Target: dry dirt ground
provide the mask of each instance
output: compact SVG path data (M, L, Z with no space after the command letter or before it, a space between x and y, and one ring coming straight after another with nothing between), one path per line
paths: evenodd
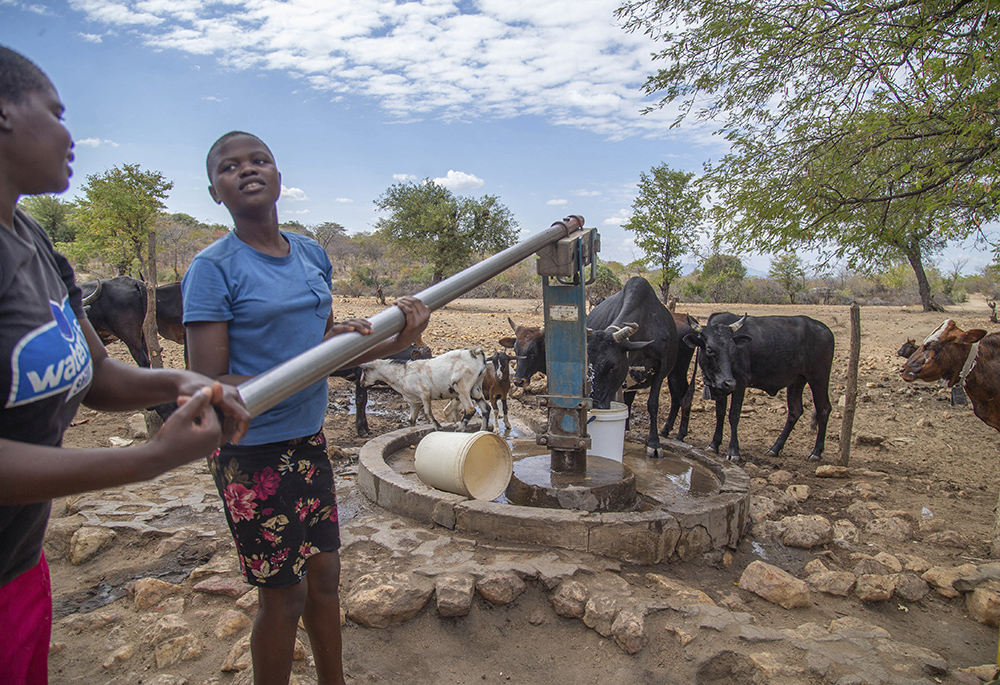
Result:
M853 434L883 438L879 446L852 444L850 467L873 472L870 495L887 509L902 509L913 515L915 539L858 549L873 554L883 550L920 556L932 564L952 565L987 562L1000 478L997 473L997 433L976 419L969 406L951 407L947 392L932 384L906 384L896 373L901 361L894 353L906 338L924 339L947 315L923 313L914 307L864 307L861 311L862 343L858 409ZM681 652L652 644L633 657L579 622L554 615L543 589L532 586L515 604L497 608L478 598L471 615L463 619L439 619L432 602L416 619L387 630L371 630L348 623L343 632L349 682L438 682L422 675L425 662L453 663L454 682L621 683L666 682L654 675ZM962 599L944 599L932 591L923 601L906 606L895 600L875 604L824 596L789 620L787 612L751 595L741 595L761 624L778 627L853 615L886 628L895 639L934 649L954 666L986 665L996 658L997 632L968 618ZM784 422L784 392L773 398L754 392L747 402L740 426L740 443L752 476L764 476L778 469L788 470L814 493L797 512L841 519L854 498L843 496L845 482L814 477L815 464L805 461L815 439L805 419L799 423L780 458L763 457ZM179 582L183 569L146 565L153 544L122 535L111 549L76 567L61 558L52 561L56 618L84 609L90 600L147 574ZM496 340L510 334L508 314L518 323L542 323L540 302L460 300L435 313L424 337L435 353L460 347L483 346L488 352L498 348ZM796 575L816 554L745 538L727 566L717 553L685 564L665 564L655 570L695 585L717 600L732 593L744 567L762 555ZM838 340L832 380L834 406L824 463L837 462L841 417L837 402L844 390L850 332L847 306L735 306L729 310L755 315L804 313L828 324ZM66 645L50 659L54 683L127 682L98 667L111 639L104 634L73 636L57 627L53 639ZM354 450L365 442L354 434L353 385L331 378L331 408L326 427L329 445ZM126 415L82 411L66 436L65 446L108 446L110 437L123 435ZM406 407L392 392L376 392L369 404L369 422L376 435L404 426ZM947 312L963 328L995 329L984 301L976 298ZM708 443L715 422L711 403L696 398L688 442L699 447ZM343 299L334 302L336 318L369 315L381 309L372 299ZM188 672L189 683L233 682L233 675L218 673L215 662L204 661L200 671ZM211 556L212 548L194 545L171 557L189 568ZM953 547L924 542L928 535L943 528L958 531L968 543ZM649 423L641 393L629 437L640 441ZM709 313L727 309L726 305L681 305L677 308L705 320ZM830 549L825 560L849 570L853 564L847 551ZM181 349L166 342L166 364L182 365ZM65 515L69 502L55 503L54 517ZM664 387L660 422L670 404ZM121 358L124 349L117 342L108 349ZM140 632L141 626L124 625L120 632ZM203 469L191 477L209 479ZM339 486L352 487L349 474ZM648 569L630 569L641 577ZM377 566L378 556L365 561Z

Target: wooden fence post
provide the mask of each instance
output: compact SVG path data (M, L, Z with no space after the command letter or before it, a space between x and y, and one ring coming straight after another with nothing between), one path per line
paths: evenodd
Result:
M846 400L844 409L840 435L840 452L839 465L847 467L849 462L852 431L857 402L858 374L861 341L860 320L860 310L857 302L853 302L850 309L851 333L851 339L847 372Z

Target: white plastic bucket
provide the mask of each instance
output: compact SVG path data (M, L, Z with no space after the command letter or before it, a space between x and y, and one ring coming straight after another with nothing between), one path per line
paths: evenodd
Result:
M625 426L628 415L628 408L625 404L612 401L609 409L589 409L588 432L591 438L592 446L588 451L588 455L599 456L618 461L623 461Z
M417 446L415 453L415 470L421 481L432 487L479 500L492 501L505 491L513 472L513 462L510 448L504 439L494 433L486 431L463 433L436 431L425 436Z

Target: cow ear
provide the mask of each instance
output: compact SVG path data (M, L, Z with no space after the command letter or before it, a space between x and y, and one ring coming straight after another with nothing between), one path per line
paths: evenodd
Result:
M699 334L693 333L688 333L683 338L683 342L691 348L696 349L704 346L704 341L703 337Z
M505 348L513 349L515 342L515 338L506 337L502 338L498 341L501 346Z
M987 335L987 331L980 329L970 329L963 334L961 342L971 344L977 342Z
M749 344L752 340L751 336L743 334L737 334L733 339L737 346L745 346Z

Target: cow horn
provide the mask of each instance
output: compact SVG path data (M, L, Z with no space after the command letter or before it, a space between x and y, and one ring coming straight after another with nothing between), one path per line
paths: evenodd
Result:
M729 325L734 333L738 331L744 324L747 318L747 314L744 314L738 321Z
M638 324L631 323L627 323L624 328L618 328L613 334L613 338L616 343L620 343L624 340L632 336L638 329Z
M702 329L698 321L693 316L687 315L686 323L693 331L697 332L701 332Z
M93 293L83 298L82 303L83 306L90 305L94 301L95 301L101 292L102 288L102 281L98 279L97 285Z
M512 329L516 332L517 328L515 324L511 318L507 316L507 319Z

